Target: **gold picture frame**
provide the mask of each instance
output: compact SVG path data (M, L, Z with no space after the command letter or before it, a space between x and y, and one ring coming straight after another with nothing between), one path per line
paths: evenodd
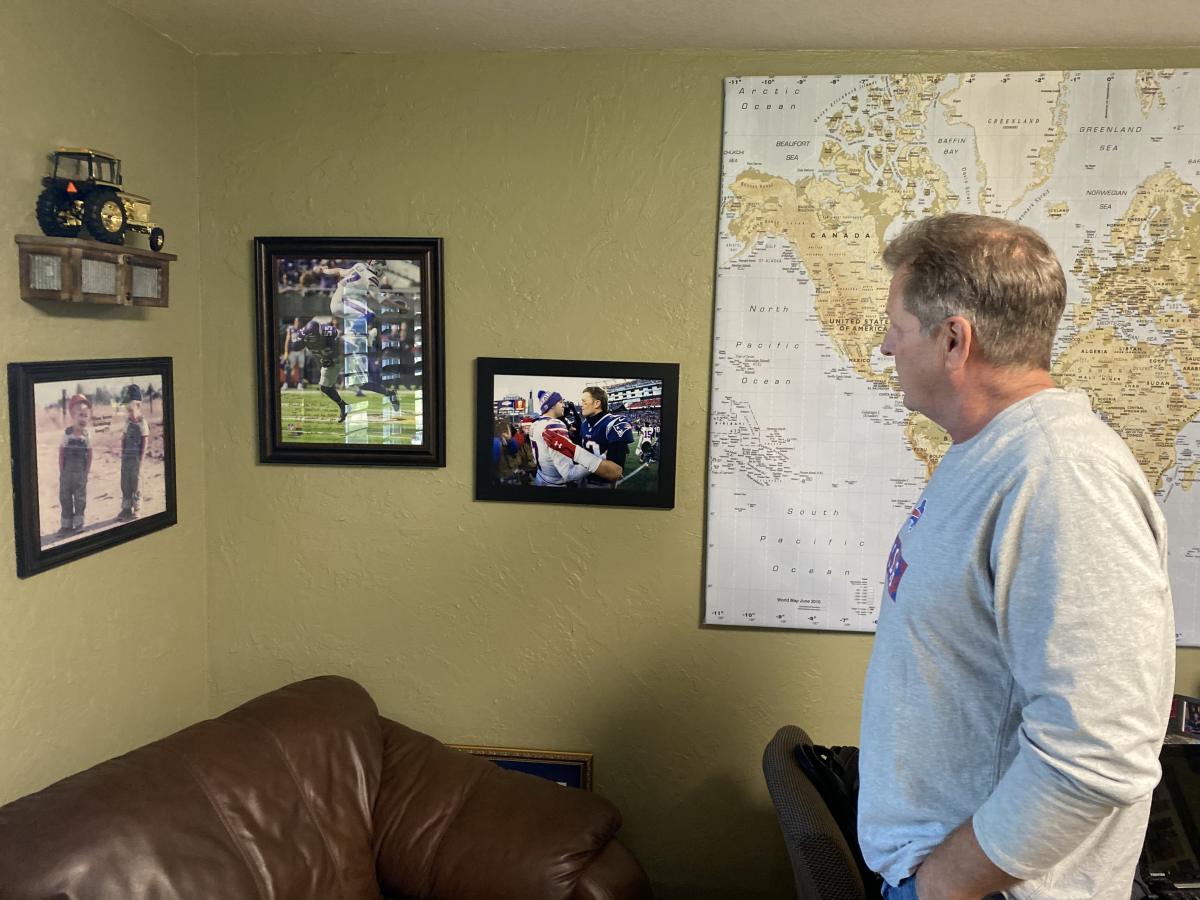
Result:
M563 751L447 744L450 748L488 759L503 768L541 777L561 785L593 791L594 754L585 752Z

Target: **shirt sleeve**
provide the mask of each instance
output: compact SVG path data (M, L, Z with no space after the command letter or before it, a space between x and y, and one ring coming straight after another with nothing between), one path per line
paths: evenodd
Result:
M624 443L631 443L634 439L632 428L628 422L622 418L617 418L610 425L607 430L608 432L607 437L609 444Z
M605 458L623 467L628 455L629 443L625 442L618 442L609 445Z
M1158 761L1174 679L1174 625L1169 586L1164 570L1165 528L1148 488L1131 485L1119 471L1102 463L1058 461L1032 472L1003 502L991 550L998 634L1013 677L1027 699L1018 731L1019 752L991 795L975 813L972 826L982 849L995 865L1023 881L1044 873L1078 847L1115 809L1129 806L1150 795L1160 776Z
M564 480L569 482L580 480L591 474L591 470L584 466L576 464L564 454L556 450L546 447L546 451L550 454L551 461Z

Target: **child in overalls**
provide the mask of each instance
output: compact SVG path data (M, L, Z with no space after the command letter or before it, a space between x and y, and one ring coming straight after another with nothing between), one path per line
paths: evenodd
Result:
M122 438L121 475L122 505L116 519L123 521L136 519L140 504L140 467L145 454L150 432L149 427L141 413L142 393L138 385L129 385L123 390L122 400L126 408L127 420Z
M65 431L59 449L61 525L59 532L62 536L82 529L87 499L87 483L93 456L90 433L87 427L92 407L87 397L76 393L67 403L68 414L72 423Z

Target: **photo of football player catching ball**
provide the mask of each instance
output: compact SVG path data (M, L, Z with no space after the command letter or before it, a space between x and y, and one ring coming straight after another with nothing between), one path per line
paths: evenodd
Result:
M423 442L422 401L423 378L420 268L414 261L402 259L284 259L277 261L276 272L280 421L281 439L286 443L343 444L419 444Z

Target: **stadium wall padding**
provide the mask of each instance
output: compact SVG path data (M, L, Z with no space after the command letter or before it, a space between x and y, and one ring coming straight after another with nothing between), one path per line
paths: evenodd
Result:
M198 720L207 710L203 437L205 429L201 374L194 61L189 53L112 6L91 0L0 3L0 218L6 223L0 267L4 304L0 351L3 362L172 355L176 396L178 525L23 580L15 575L7 390L0 406L0 437L5 473L0 508L0 804ZM153 200L154 217L166 227L167 249L181 257L171 268L169 309L138 309L19 300L15 233L39 234L34 212L49 154L59 146L98 147L123 159L126 188Z
M211 701L214 713L296 678L330 671L364 682L385 714L450 742L594 751L597 788L625 814L622 837L644 862L661 898L792 897L790 868L760 772L761 749L779 726L795 722L826 744L857 743L861 687L871 646L870 635L701 627L707 423L723 76L745 75L1200 65L1200 51L705 53L583 52L203 57L198 62L208 516ZM252 240L255 235L388 235L445 237L449 466L438 471L256 465ZM672 512L474 502L472 482L474 358L505 355L680 362L682 369L677 506ZM1180 690L1200 687L1200 650L1180 652Z

